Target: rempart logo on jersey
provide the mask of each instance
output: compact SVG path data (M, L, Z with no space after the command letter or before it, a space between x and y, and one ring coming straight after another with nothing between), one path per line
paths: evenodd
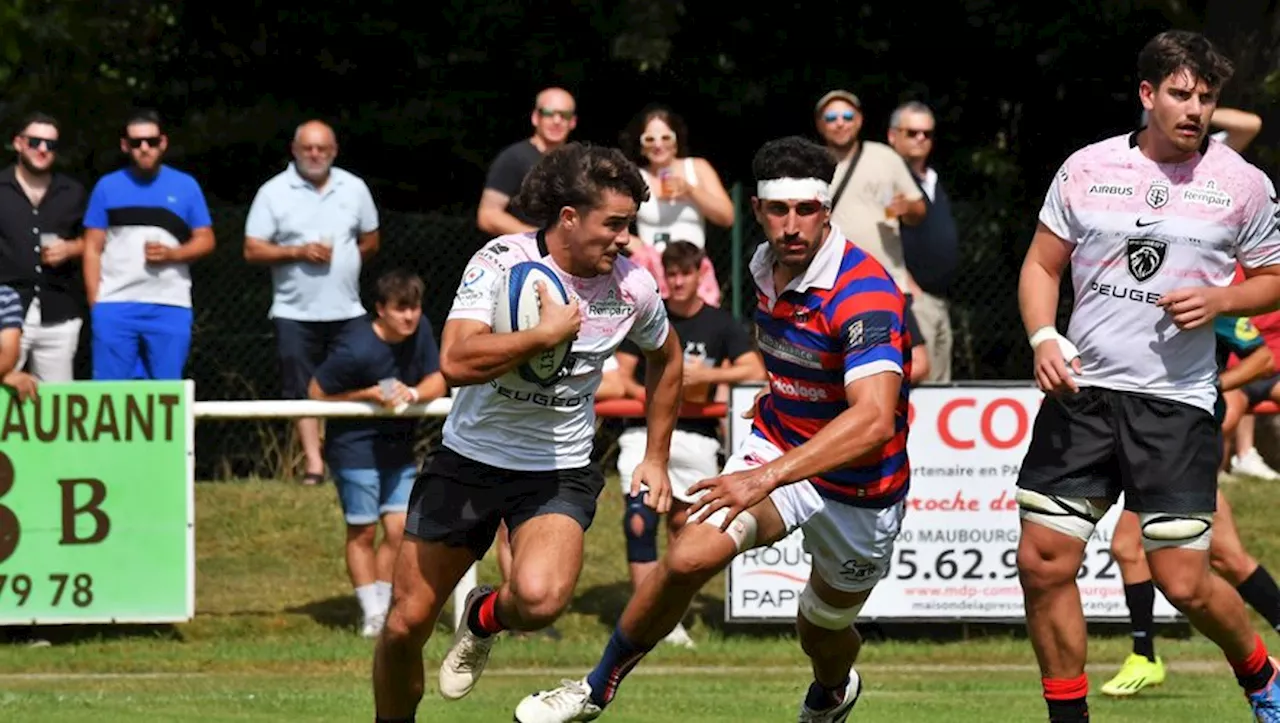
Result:
M1157 274L1167 257L1167 244L1161 240L1132 238L1127 240L1127 267L1131 276L1138 282L1145 282Z

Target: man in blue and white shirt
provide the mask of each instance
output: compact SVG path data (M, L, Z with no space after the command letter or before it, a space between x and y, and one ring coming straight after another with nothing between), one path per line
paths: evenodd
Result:
M0 384L10 387L17 392L20 399L27 399L36 393L36 382L34 377L21 371L16 368L20 353L24 314L21 298L13 288L0 284Z
M285 399L307 399L308 385L317 366L330 356L339 337L351 326L361 324L366 313L358 290L362 265L379 247L379 217L368 187L358 176L332 165L339 149L333 129L321 121L308 121L297 128L292 145L294 162L259 188L246 220L244 256L247 262L271 266L274 299L269 313L276 327ZM303 483L314 484L323 480L324 464L321 454L318 419L299 419L298 429L307 462Z
M213 252L215 243L209 211L201 187L193 177L160 162L168 146L158 116L152 111L138 111L126 121L120 147L132 162L125 168L101 177L92 191L84 217L84 274L88 301L92 310L94 380L150 379L181 379L190 346L192 318L190 263Z

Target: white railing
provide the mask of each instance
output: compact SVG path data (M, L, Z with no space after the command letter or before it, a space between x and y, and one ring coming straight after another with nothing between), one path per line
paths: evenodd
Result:
M236 420L277 418L336 417L373 417L382 416L425 417L446 416L452 408L452 399L446 397L424 404L413 404L398 413L383 408L376 404L363 402L334 402L302 400L206 401L194 402L194 415L198 420L209 419ZM453 592L453 622L455 631L461 624L466 594L477 584L477 570L474 564L467 572Z

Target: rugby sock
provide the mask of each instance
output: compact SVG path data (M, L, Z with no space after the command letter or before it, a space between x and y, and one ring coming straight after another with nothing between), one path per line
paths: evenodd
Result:
M1124 593L1130 617L1133 653L1144 657L1155 663L1154 642L1154 610L1155 588L1152 579L1143 582L1124 586Z
M1266 619L1273 628L1280 632L1280 588L1265 567L1259 565L1252 574L1238 586L1237 590L1246 603Z
M497 590L489 593L477 603L471 607L467 622L469 628L477 637L486 638L506 629L506 625L499 619L498 611L496 605L498 597Z
M1266 687L1276 672L1269 658L1267 649L1260 635L1255 638L1254 649L1244 661L1229 661L1240 685L1247 692L1257 691Z
M375 723L415 723L416 715L415 717L403 718L391 718L375 717Z
M1088 682L1086 675L1082 674L1076 678L1062 679L1042 678L1043 694L1047 704L1050 723L1086 723L1089 719L1089 715L1087 702Z
M587 682L591 690L590 699L599 707L604 708L611 701L623 679L653 647L644 647L634 644L616 627L597 666L587 677Z
M803 704L811 711L823 711L831 709L843 702L846 689L850 680L847 676L840 684L834 687L827 687L815 680L811 684Z
M392 592L392 586L391 582L378 580L375 584L378 596L379 607L384 614L389 611L391 602Z
M379 604L377 589L375 584L369 584L356 587L355 594L365 617L370 617L381 612Z

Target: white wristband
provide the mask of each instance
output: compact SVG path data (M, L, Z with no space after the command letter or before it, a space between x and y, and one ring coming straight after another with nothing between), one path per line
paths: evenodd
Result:
M1041 343L1049 339L1058 339L1060 335L1054 326L1045 326L1036 330L1029 338L1029 343L1033 350Z
M1081 355L1078 348L1068 339L1060 334L1054 327L1046 326L1035 331L1028 340L1033 350L1042 343L1051 339L1057 342L1059 349L1064 361L1069 364Z

